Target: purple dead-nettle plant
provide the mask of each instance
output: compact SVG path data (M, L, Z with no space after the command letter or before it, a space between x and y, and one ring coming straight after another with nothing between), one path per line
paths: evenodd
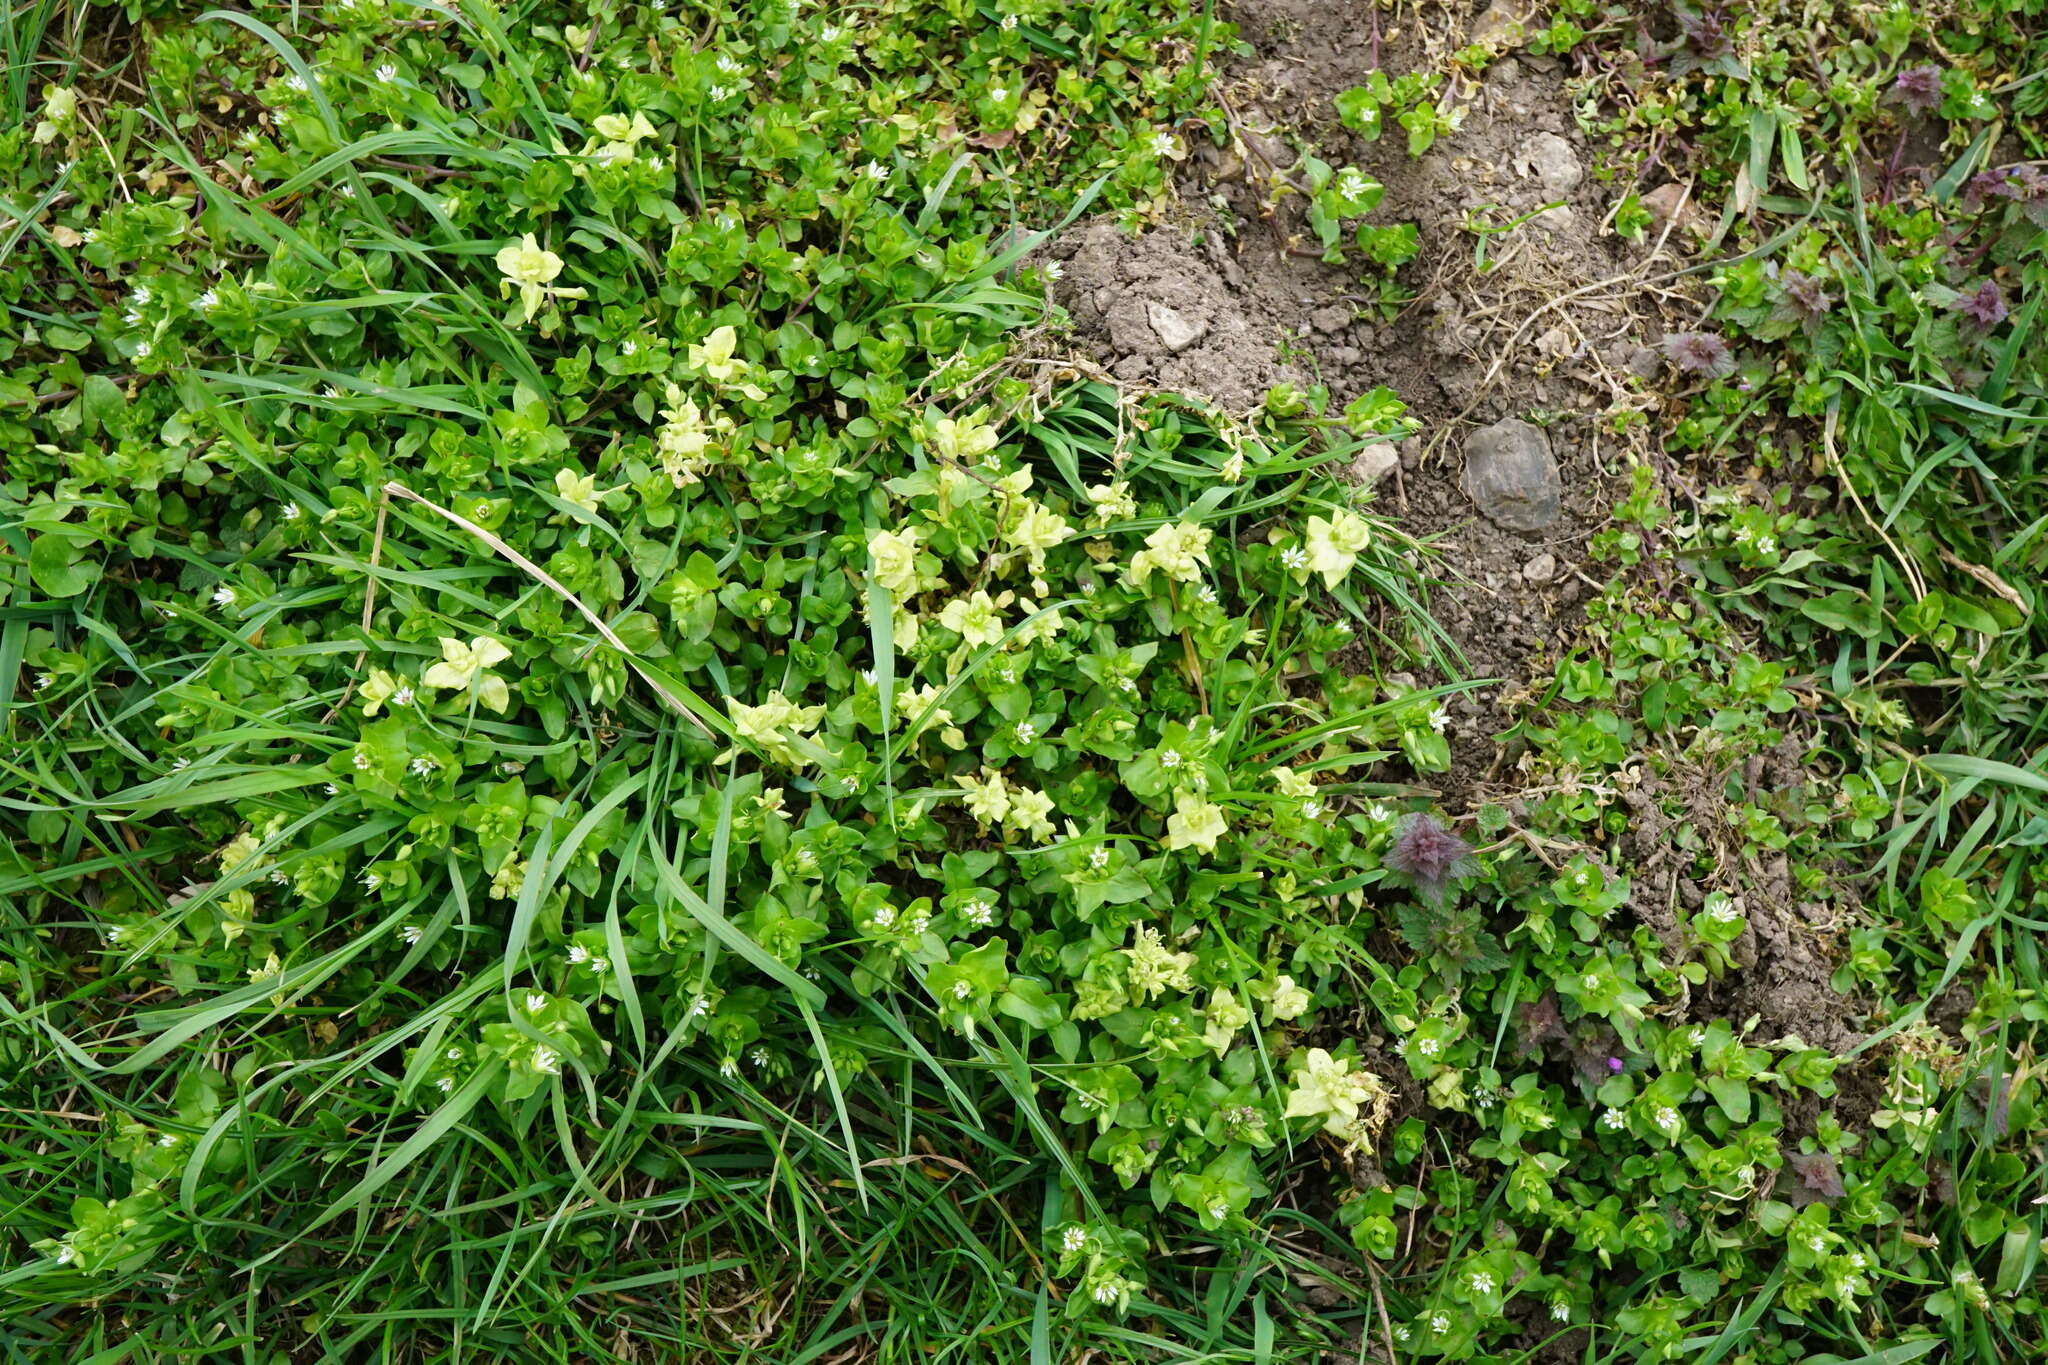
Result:
M1479 862L1469 844L1428 813L1416 812L1404 817L1381 861L1384 867L1405 879L1418 898L1433 909L1443 906L1452 881L1476 874Z
M1942 69L1933 65L1923 65L1903 70L1896 77L1892 97L1916 113L1924 115L1931 113L1940 105L1942 97L1941 83Z
M1735 356L1725 340L1715 334L1700 332L1686 332L1667 335L1661 344L1664 355L1681 372L1707 374L1724 379L1736 370Z
M1996 282L1987 280L1976 290L1959 296L1951 305L1978 325L1987 330L2004 321L2008 314L2008 307Z
M1962 197L1964 206L1973 212L1980 210L1988 199L2019 200L2023 195L2022 185L2007 166L1978 171L1965 182Z
M1832 305L1832 301L1823 287L1823 281L1795 270L1787 270L1779 281L1783 293L1785 310L1794 318L1809 325L1818 321Z

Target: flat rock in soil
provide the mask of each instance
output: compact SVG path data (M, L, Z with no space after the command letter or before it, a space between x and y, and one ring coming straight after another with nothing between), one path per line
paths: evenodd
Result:
M1400 465L1401 460L1397 447L1391 443L1380 442L1368 445L1361 449L1345 469L1345 475L1357 484L1375 484Z
M1525 533L1539 532L1553 525L1562 514L1562 481L1544 431L1522 420L1509 418L1474 432L1466 444L1465 491L1482 513L1502 528Z
M1205 336L1209 329L1208 321L1199 318L1191 319L1165 304L1149 300L1146 305L1147 318L1153 332L1168 351L1176 354L1187 349Z

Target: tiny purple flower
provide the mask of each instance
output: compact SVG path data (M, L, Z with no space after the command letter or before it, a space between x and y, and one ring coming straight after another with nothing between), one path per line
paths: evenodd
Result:
M1667 335L1662 342L1662 349L1667 359L1681 372L1709 374L1718 378L1724 378L1733 373L1736 367L1734 355L1725 340L1711 333L1686 332Z
M1607 1057L1607 1064L1610 1072L1619 1073L1624 1069L1624 1063L1621 1058L1614 1056Z
M1902 70L1894 82L1893 97L1916 113L1924 115L1932 112L1941 104L1941 69L1933 65L1923 65Z
M1987 330L2004 321L2008 314L2008 308L2001 291L1994 281L1986 280L1976 291L1958 296L1952 306L1983 328Z
M1451 880L1474 874L1478 864L1469 845L1430 814L1415 812L1403 818L1394 839L1382 858L1383 867L1405 878L1420 899L1432 907L1442 906Z

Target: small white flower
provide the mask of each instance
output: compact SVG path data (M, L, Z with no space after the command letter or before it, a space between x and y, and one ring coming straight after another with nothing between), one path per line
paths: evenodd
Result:
M136 343L134 355L139 359L145 358L152 353L153 347L149 341L143 340Z
M157 1142L158 1147L169 1148L176 1146L177 1142L176 1136L169 1133L162 1134Z
M1396 1340L1404 1344L1412 1340L1412 1332L1409 1326L1404 1323L1395 1327L1394 1333Z
M1431 1316L1429 1323L1431 1330L1440 1334L1448 1332L1451 1324L1447 1314L1439 1312Z
M1368 811L1369 818L1376 823L1384 824L1392 818L1392 812L1386 805L1375 803Z
M629 338L622 342L619 349L621 354L626 356L630 356L636 353L638 348L635 340Z
M424 757L420 757L412 760L409 765L409 769L415 776L428 776L437 770L439 766L434 760Z
M1600 986L1600 979L1597 974L1587 973L1582 978L1581 984L1583 989L1589 992L1598 990Z
M999 86L994 86L989 88L987 95L990 102L1001 103L1008 99L1009 93L1005 87Z
M1058 280L1064 277L1064 264L1056 259L1045 263L1043 273L1048 280Z
M397 78L397 70L394 64L388 63L382 63L375 69L374 76L379 83L386 84L393 83Z
M887 929L894 925L895 917L895 911L893 907L884 905L875 912L871 920L873 927L880 929Z
M1702 1028L1696 1026L1688 1030L1687 1041L1690 1046L1697 1047L1702 1046L1706 1039L1706 1031Z
M1655 1122L1659 1128L1668 1131L1674 1130L1680 1126L1680 1119L1674 1108L1667 1106L1662 1106L1657 1109L1654 1118Z
M963 979L956 981L952 989L952 993L957 1000L965 1001L970 995L972 989L968 981Z
M1092 1292L1092 1296L1095 1302L1100 1305L1108 1305L1116 1300L1116 1291L1114 1286L1109 1284L1099 1284Z
M550 1075L559 1074L560 1066L558 1053L549 1047L537 1046L534 1051L532 1060L535 1070Z
M737 1078L739 1071L738 1058L729 1057L722 1061L719 1068L721 1076L730 1079Z
M172 771L182 771L190 767L192 760L188 757L180 757L173 762L172 767Z
M872 180L880 181L888 178L890 173L888 168L880 162L870 162L865 168L864 173Z
M1160 157L1169 157L1179 152L1179 143L1169 134L1162 132L1154 135L1151 144L1154 155Z
M37 675L34 685L35 690L40 691L46 689L54 683L54 675L46 671Z
M294 92L303 93L308 90L308 84L304 78L296 73L286 77L284 84Z
M1182 761L1182 756L1175 749L1166 749L1159 754L1158 761L1161 767L1170 770L1177 769Z
M371 766L371 760L368 754L359 750L352 757L353 766L360 770L368 770Z
M123 322L130 326L139 325L142 321L142 315L134 309L130 309L123 313Z
M758 1069L766 1067L770 1059L770 1055L765 1048L756 1047L749 1054L749 1062Z
M1226 1219L1229 1213L1229 1205L1221 1200L1213 1202L1208 1209L1208 1214L1213 1221L1221 1222Z
M569 963L573 965L580 965L588 961L590 955L587 949L580 943L572 943L568 948L566 956Z
M536 992L527 992L524 1002L526 1010L530 1013L537 1013L544 1009L549 1001L544 993Z
M993 924L995 910L993 903L985 899L978 898L967 903L962 912L969 922L978 927L987 928Z
M1137 691L1137 685L1135 679L1129 677L1125 677L1120 680L1120 689L1128 693Z
M1471 1277L1469 1283L1473 1293L1481 1295L1487 1295L1492 1293L1495 1287L1495 1282L1492 1276L1485 1272L1476 1272Z
M330 782L323 785L324 793L330 796L338 795L339 790L336 784Z
M721 102L734 96L738 92L731 87L720 85L713 85L708 92L710 99L715 102Z
M223 608L235 605L237 601L237 592L232 586L224 584L216 588L212 595L212 600L215 605Z
M1441 1052L1441 1041L1433 1037L1424 1037L1416 1041L1415 1049L1418 1054L1425 1057L1435 1057Z
M829 44L838 41L843 35L843 30L839 25L828 25L819 31L818 36L821 42Z
M146 284L138 284L131 293L131 302L138 307L146 305L150 302L153 296L151 288Z
M1759 553L1768 555L1775 551L1775 539L1767 534L1757 538L1755 548Z
M1303 818L1313 821L1320 819L1325 809L1323 803L1318 800L1311 799L1304 802L1299 810Z
M1608 1108L1602 1116L1602 1123L1607 1129L1618 1131L1624 1128L1626 1124L1626 1119L1624 1115L1619 1109Z
M409 945L416 945L422 940L424 932L423 927L418 925L409 924L402 927L401 936L405 943Z
M289 883L289 878L283 868L273 867L268 874L268 880L274 884L283 885Z
M59 1246L56 1253L56 1262L61 1265L68 1264L74 1260L76 1255L75 1247L67 1243Z
M1064 1230L1061 1240L1063 1250L1070 1253L1077 1252L1083 1249L1086 1245L1087 1235L1085 1229L1074 1225Z
M1089 852L1089 862L1091 867L1098 869L1105 868L1111 856L1109 850L1106 846L1098 846Z
M929 916L920 913L907 922L907 931L914 936L921 936L929 929L930 921Z
M454 1085L454 1078L445 1075L436 1080L435 1084L437 1089L444 1094L452 1092Z
M341 197L348 199L352 199L356 197L356 189L354 185L349 183L345 183L338 187L338 192Z
M393 705L403 706L412 704L415 698L415 693L413 688L409 683L400 685L392 695L390 699Z
M1000 27L1004 30L1012 30L1018 25L1018 16L1014 14L1006 14L1000 22Z
M1559 1302L1552 1305L1550 1312L1553 1320L1560 1322L1567 1322L1570 1318L1570 1310L1569 1305L1563 1302Z
M361 878L361 883L365 890L374 891L382 886L382 876L374 871L366 871Z
M1204 583L1197 592L1198 599L1206 604L1215 604L1218 600L1218 594L1213 584Z
M689 1011L690 1017L701 1017L708 1013L711 1004L706 997L700 995L694 998Z
M209 288L200 294L195 302L197 308L204 312L209 312L219 305L219 296L214 289Z
M296 503L286 503L281 511L281 519L289 524L299 521L304 516L304 509Z
M1037 734L1035 726L1029 720L1018 722L1015 728L1016 742L1020 745L1029 745L1033 743Z

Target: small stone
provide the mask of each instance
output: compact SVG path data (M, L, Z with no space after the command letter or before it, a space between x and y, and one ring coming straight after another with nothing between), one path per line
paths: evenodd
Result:
M1544 431L1522 420L1510 418L1474 432L1466 441L1465 492L1484 515L1505 529L1527 533L1541 531L1556 522L1562 513L1562 481Z
M1557 561L1553 554L1546 552L1533 557L1523 568L1522 576L1526 582L1533 584L1545 584L1554 580L1557 573Z
M1190 319L1167 305L1150 300L1146 306L1146 315L1152 330L1169 352L1180 353L1199 341L1208 333L1210 323L1205 319Z
M1351 324L1356 315L1350 305L1339 303L1319 309L1311 315L1310 322L1317 333L1327 335L1337 333Z
M1386 442L1378 442L1363 447L1347 467L1347 476L1355 483L1366 485L1376 483L1400 465L1400 455L1396 445Z
M1514 159L1515 168L1522 173L1535 175L1547 196L1555 198L1568 194L1583 181L1584 172L1576 153L1568 141L1554 133L1540 132L1525 140Z
M1662 373L1663 359L1657 350L1647 346L1633 346L1629 352L1626 362L1626 367L1630 374L1639 379L1654 380Z

